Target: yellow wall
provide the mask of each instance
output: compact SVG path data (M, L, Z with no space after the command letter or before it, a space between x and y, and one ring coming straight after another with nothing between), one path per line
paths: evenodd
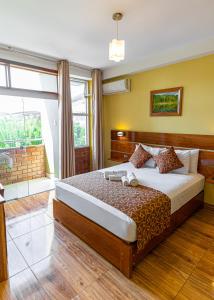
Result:
M179 133L202 134L214 134L214 55L210 55L201 58L171 65L129 76L125 76L131 79L131 93L113 95L104 97L104 128L105 150L105 161L107 166L108 162L110 145L110 129L122 129L140 131L163 132ZM178 86L184 86L183 109L182 117L169 116L171 117L150 117L150 91L165 88L175 87Z
M205 202L209 204L214 205L214 184L212 183L205 182L204 200Z

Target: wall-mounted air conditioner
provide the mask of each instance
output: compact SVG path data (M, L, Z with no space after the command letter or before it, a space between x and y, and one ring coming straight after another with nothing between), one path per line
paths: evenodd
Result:
M112 81L114 82L104 83L103 86L103 95L108 95L120 93L125 93L130 92L130 79L121 79L123 80Z

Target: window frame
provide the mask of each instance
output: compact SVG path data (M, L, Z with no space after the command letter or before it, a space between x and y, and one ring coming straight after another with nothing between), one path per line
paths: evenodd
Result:
M5 70L4 69L5 73L5 85L0 85L1 88L6 88L8 86L8 82L7 69L7 65L3 62L0 61L0 66L3 66Z
M89 147L91 145L89 144L90 138L89 121L89 114L90 116L89 109L88 91L89 87L88 80L81 79L73 77L71 77L70 80L70 84L71 86L72 82L77 82L84 83L85 85L84 97L86 100L86 112L84 113L73 113L73 110L72 113L72 121L74 116L82 116L86 117L86 144L81 146L75 146L74 144L74 148L76 149ZM72 100L72 94L71 96L71 102ZM75 144L75 141L74 142Z
M11 81L11 73L10 68L11 66L16 68L28 70L35 72L44 73L56 76L57 78L58 74L58 71L35 66L22 63L19 63L12 61L1 59L0 60L0 64L4 65L5 66L6 76L6 86L0 86L2 92L6 95L15 95L20 96L20 93L23 93L22 97L29 97L38 98L51 99L58 100L58 79L57 82L57 92L34 90L33 89L21 88L13 87Z

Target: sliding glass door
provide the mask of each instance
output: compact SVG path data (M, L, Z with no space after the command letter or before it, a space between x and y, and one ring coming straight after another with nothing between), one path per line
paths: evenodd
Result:
M2 103L0 106L0 181L6 188L6 198L10 199L17 198L21 196L28 196L28 182L23 179L27 178L27 166L22 165L22 157L25 157L26 152L25 143L25 127L24 108L24 104L22 100L15 97L0 96L0 103ZM17 188L17 182L22 182L22 185L20 189Z
M58 144L58 104L57 100L47 100L47 99L6 96L1 95L0 100L0 181L5 187L5 198L8 200L19 198L52 189L54 188L54 181L58 176L58 163L59 159Z

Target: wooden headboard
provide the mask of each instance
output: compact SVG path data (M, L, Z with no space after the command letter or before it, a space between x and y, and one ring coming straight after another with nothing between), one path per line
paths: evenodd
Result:
M143 143L149 145L163 146L164 147L173 146L176 148L183 148L187 149L194 148L200 149L199 161L198 168L198 172L204 175L206 178L214 175L214 135L204 135L182 134L165 133L145 132L123 131L124 136L117 136L117 132L122 130L111 130L111 160L122 161L127 160L133 152L137 143Z

